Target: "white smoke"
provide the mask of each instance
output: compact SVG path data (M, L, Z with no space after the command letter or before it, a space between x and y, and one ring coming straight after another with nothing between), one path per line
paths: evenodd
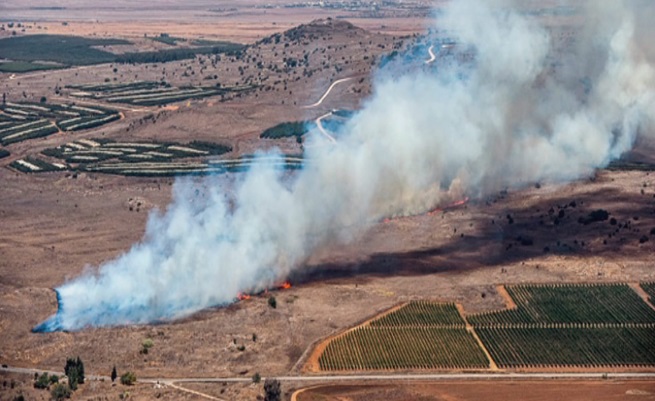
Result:
M446 7L437 24L457 38L459 49L471 57L456 63L438 59L436 68L415 69L399 77L378 79L373 96L343 130L337 143L306 148L307 166L294 176L261 164L238 178L236 194L230 195L212 178L205 179L211 189L207 200L200 202L192 195L195 188L191 179L177 180L172 203L165 212L151 214L143 241L115 260L58 288L59 312L34 330L43 331L158 321L184 316L206 307L230 303L240 291L265 288L281 281L319 248L352 240L384 217L423 212L464 195L479 196L507 186L518 187L540 181L565 181L585 176L631 149L637 135L652 132L655 79L650 23L654 15L652 2L630 0L577 2L578 40L562 53L550 31L540 25L537 18L517 12L513 1L454 0Z

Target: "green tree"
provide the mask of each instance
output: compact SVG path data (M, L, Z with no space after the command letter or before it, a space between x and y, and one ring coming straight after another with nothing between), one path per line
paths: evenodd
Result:
M80 358L79 359L79 355L76 361L76 365L78 370L78 382L79 384L83 384L85 380L85 376L84 365Z
M114 382L116 380L117 376L117 371L115 366L114 366L111 373L111 381Z
M271 295L268 300L268 305L271 307L275 309L277 305L276 299L275 297Z

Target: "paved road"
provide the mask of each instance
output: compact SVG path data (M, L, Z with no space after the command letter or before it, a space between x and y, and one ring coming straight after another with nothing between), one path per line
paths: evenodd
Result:
M315 103L310 105L302 106L303 109L313 108L318 106L322 104L322 103L336 85L350 80L354 78L353 77L349 77L347 78L340 79L338 80L333 82L321 98Z
M592 380L615 379L650 379L655 380L655 373L451 373L433 374L427 373L425 374L364 374L342 375L311 375L289 376L277 376L273 378L283 382L327 382L362 381L444 381L469 380ZM185 383L198 382L202 383L243 382L250 382L252 378L236 377L227 377L225 378L194 378L140 379L139 381L165 384L172 383Z
M563 380L638 379L648 379L655 380L655 372L649 373L604 373L600 372L586 373L525 373L500 372L496 373L458 373L376 374L328 375L312 375L274 376L275 379L285 382L324 382L347 381L395 381L418 380L436 381L453 380L538 380L542 379ZM196 382L200 383L218 383L229 382L236 383L251 382L251 377L181 377L179 378L139 378L139 382L164 384ZM47 372L54 374L62 375L65 373L58 371L45 370L34 368L6 367L2 366L0 371L33 375L39 373ZM109 376L86 375L91 380L110 380Z

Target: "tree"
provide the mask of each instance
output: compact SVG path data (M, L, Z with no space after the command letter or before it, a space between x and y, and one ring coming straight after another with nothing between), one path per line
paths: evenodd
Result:
M129 386L135 383L137 379L136 380L136 375L132 372L128 371L121 376L120 380L121 384Z
M79 384L83 384L85 380L85 376L84 365L80 358L79 359L79 355L76 361L76 365L78 370L78 382Z
M114 366L111 373L111 381L114 382L117 377L117 371L115 366Z
M44 96L43 95L40 99L40 103L45 103L47 102L47 98Z
M83 363L78 356L77 359L69 358L67 359L64 371L65 371L65 374L68 378L69 385L71 390L75 391L78 384L83 384L85 379L84 367Z
M271 307L275 309L277 305L276 299L275 297L271 295L268 300L268 305Z
M57 400L57 401L72 397L71 396L71 388L70 388L66 385L59 383L55 385L51 391L51 395L53 400Z
M266 379L264 384L265 396L264 401L281 401L281 389L280 382L275 379Z

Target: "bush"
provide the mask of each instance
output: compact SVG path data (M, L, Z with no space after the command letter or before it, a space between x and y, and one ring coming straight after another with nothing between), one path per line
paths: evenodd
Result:
M120 376L122 377L120 379L121 384L129 386L134 384L137 380L135 373L129 371Z
M277 305L276 299L275 297L271 295L268 300L268 305L271 307L275 309Z
M142 341L142 348L140 352L140 353L144 354L148 354L150 347L151 349L154 345L154 343L152 339L148 338Z
M586 217L580 217L578 221L580 224L587 225L592 223L597 222L605 221L609 219L609 214L606 210L600 209L599 209L592 212Z
M47 389L50 383L48 374L44 372L38 378L34 383L34 388L41 389Z
M261 375L257 372L252 377L252 382L255 383L260 383L261 379Z
M56 384L51 391L51 395L53 400L61 400L66 399L71 397L72 392L70 388L66 385L62 384Z

